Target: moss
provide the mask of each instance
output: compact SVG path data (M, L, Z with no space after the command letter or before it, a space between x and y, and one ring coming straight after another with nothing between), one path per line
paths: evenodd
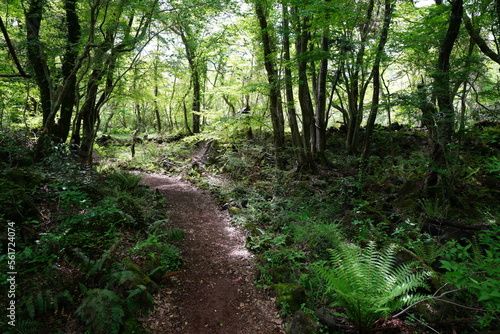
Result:
M39 174L33 172L25 168L9 168L11 169L4 170L3 174L6 179L15 184L19 187L28 190L30 190L40 185L42 178Z
M126 264L126 269L135 273L140 277L140 281L135 282L137 287L137 285L142 285L146 286L146 287L150 293L154 293L158 290L158 286L149 276L144 273L140 267L133 263L129 262L127 263ZM134 288L136 287L132 287L130 288Z
M229 207L228 212L229 210L230 215L238 215L242 213L243 211L239 208L234 206L230 206L232 207Z
M279 307L286 307L288 312L295 312L300 309L302 304L306 303L306 295L304 287L298 284L294 283L279 283L272 286L276 294L276 302Z

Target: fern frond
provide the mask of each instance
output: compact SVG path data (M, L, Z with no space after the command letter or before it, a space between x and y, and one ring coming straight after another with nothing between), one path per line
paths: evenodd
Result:
M393 312L403 307L428 298L414 293L420 287L427 288L425 281L429 275L427 271L413 272L413 267L407 264L396 266L395 245L391 245L381 252L377 251L375 243L371 243L363 250L352 243L336 250L331 250L330 266L317 269L319 274L326 282L330 293L335 297L338 305L344 307L348 316L357 324L361 331L370 328L379 317L386 317Z
M124 312L123 308L121 304L122 300L115 292L107 289L90 289L87 293L81 304L75 312L85 324L87 328L96 333L102 333L118 334L121 326L123 322Z
M144 285L139 285L134 289L129 291L128 290L129 294L126 301L127 309L131 312L135 312L140 309L147 310L152 307L154 302L153 298Z

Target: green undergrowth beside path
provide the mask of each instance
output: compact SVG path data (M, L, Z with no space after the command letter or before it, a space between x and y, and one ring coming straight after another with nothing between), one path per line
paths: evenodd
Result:
M142 178L139 174L123 171L116 168L98 172L96 168L82 165L63 147L53 147L54 152L43 161L34 163L29 148L30 138L21 133L1 132L2 147L0 151L0 202L1 242L0 271L2 290L10 292L0 294L0 303L4 310L15 301L15 310L10 318L2 317L1 333L147 333L147 328L141 322L154 305L152 296L160 287L166 274L180 269L183 261L176 246L183 236L183 231L172 228L166 213L165 197L140 183ZM10 272L15 272L15 288L9 284Z
M222 210L228 210L233 223L247 232L246 244L258 260L255 284L275 299L290 333L367 333L375 331L397 333L470 333L493 331L500 318L500 254L498 144L473 130L463 135L464 144L446 172L452 182L450 195L438 200L426 196L425 183L429 162L424 136L415 130L375 134L374 152L368 160L363 161L342 151L342 138L333 134L328 141L326 163L313 173L293 164L295 151L284 151L285 169L276 169L274 153L264 133L250 141L242 138L228 142L221 138L210 138L209 134L152 138L136 143L133 156L130 146L109 139L106 144L95 146L95 163L91 168L75 160L65 147L56 146L44 161L35 163L31 158L30 139L22 133L4 132L0 134L0 219L3 224L0 266L3 288L8 291L9 242L15 241L16 299L16 328L2 326L5 333L87 333L146 333L151 330L141 322L154 305L152 297L168 274L181 268L182 260L176 247L185 232L173 228L165 214L166 203L164 197L141 184L141 177L134 170L180 175L213 194ZM1 305L8 305L8 293L0 296ZM383 141L390 136L390 147Z
M302 330L309 333L331 333L370 332L374 327L383 332L385 327L414 333L435 332L439 333L488 331L494 329L499 320L500 290L500 246L498 172L496 161L498 147L473 130L465 134L463 140L467 142L447 172L454 183L452 195L443 200L434 200L426 196L424 183L429 166L424 135L412 130L375 135L374 154L366 161L343 154L341 137L332 136L329 140L327 154L328 165L320 167L317 173L307 173L290 164L281 169L274 167L274 154L265 136L248 141L241 139L230 143L203 137L190 137L163 145L137 145L134 159L127 152L127 148L101 148L104 159L128 156L118 163L132 169L141 167L159 172L180 174L200 187L210 190L222 208L228 210L234 223L248 231L247 247L254 252L258 261L257 285L275 296L283 318L290 324L291 331ZM286 161L294 161L293 152L284 152ZM392 139L390 147L383 142L388 136ZM339 272L346 272L348 276L335 276Z

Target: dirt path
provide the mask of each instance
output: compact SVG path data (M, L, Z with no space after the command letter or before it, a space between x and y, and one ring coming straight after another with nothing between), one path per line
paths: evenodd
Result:
M147 326L152 333L171 333L194 334L216 333L233 334L243 333L258 334L284 333L280 319L276 318L277 311L272 300L262 295L253 285L253 274L255 270L254 259L244 246L246 239L240 230L230 225L230 220L226 212L220 210L209 194L184 181L171 177L160 175L150 175L143 179L145 183L165 194L167 201L171 208L170 216L173 226L187 231L181 250L184 262L182 273L172 277L155 297L156 304L155 311L151 313L147 321Z

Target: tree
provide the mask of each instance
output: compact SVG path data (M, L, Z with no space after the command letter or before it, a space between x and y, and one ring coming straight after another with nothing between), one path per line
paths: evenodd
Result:
M282 103L279 76L276 67L276 58L275 60L276 48L274 38L271 33L272 29L268 22L268 4L266 0L254 0L254 7L259 24L260 30L260 37L262 41L262 46L265 66L269 87L270 114L273 127L274 145L276 156L277 165L280 169L284 167L284 163L282 155L282 151L284 147L284 119L282 107Z
M451 4L450 15L447 32L441 43L434 79L433 99L437 100L437 107L431 110L434 125L430 127L429 132L431 143L431 157L433 164L427 177L427 188L431 196L441 195L438 191L440 190L444 192L446 197L449 193L446 177L442 171L446 170L448 166L448 151L447 147L451 142L454 131L454 115L453 97L450 80L450 57L459 33L463 15L463 0L454 0Z
M372 99L372 103L369 116L366 127L364 151L363 158L366 160L370 154L371 138L377 114L379 109L380 93L380 79L381 75L380 70L380 64L384 55L384 49L387 42L392 15L394 7L390 0L385 0L384 5L384 19L379 40L378 46L376 51L374 63L372 67L373 88Z

